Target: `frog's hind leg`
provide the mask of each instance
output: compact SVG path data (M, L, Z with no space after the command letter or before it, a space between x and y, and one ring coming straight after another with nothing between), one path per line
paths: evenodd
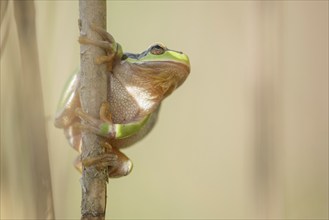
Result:
M73 124L73 125L65 129L64 128L64 133L69 143L74 149L80 153L81 153L82 141L81 129ZM80 122L76 122L74 123L78 123Z
M60 100L62 101L59 104L57 109L55 118L54 125L59 128L67 128L72 125L72 124L76 118L77 119L75 112L75 109L80 107L80 99L78 89L79 85L79 81L80 81L78 72L75 72L70 78L67 83L67 86L65 91L62 95Z
M102 142L100 143L106 150L106 151L116 155L117 156L117 160L115 166L110 166L109 169L109 177L114 178L116 178L128 175L132 170L133 168L133 164L129 158L124 154L116 148L111 146L108 142Z
M98 168L108 167L108 173L110 178L116 178L128 175L131 172L133 165L129 158L117 149L113 147L108 143L104 141L100 143L100 145L105 148L105 153L101 155L96 156L87 158L83 160L81 160L81 154L77 157L74 163L75 168L80 172L82 172L84 166L85 167L94 166Z

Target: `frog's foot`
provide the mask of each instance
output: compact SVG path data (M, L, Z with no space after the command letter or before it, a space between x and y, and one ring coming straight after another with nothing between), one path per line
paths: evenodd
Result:
M105 137L110 138L114 138L116 133L114 124L113 124L109 110L109 104L108 102L104 102L101 106L100 111L100 119L95 118L91 116L85 112L80 108L76 108L75 112L78 117L86 123L82 124L78 122L73 125L77 127L82 130L86 130L92 133Z
M104 141L100 143L102 147L104 147L108 153L110 151L111 153L116 155L117 157L116 165L114 166L110 166L109 169L109 177L114 178L125 176L129 174L132 170L133 166L133 164L127 156L120 151L114 147L112 147L109 143Z
M133 166L132 163L127 156L126 156L118 150L117 149L112 147L109 143L105 142L101 142L100 145L106 149L106 153L105 154L94 157L87 158L83 160L82 161L80 155L78 156L74 162L74 165L81 174L83 167L83 166L86 167L95 166L97 170L105 167L108 167L108 173L110 178L113 178L120 177L128 175L131 171Z

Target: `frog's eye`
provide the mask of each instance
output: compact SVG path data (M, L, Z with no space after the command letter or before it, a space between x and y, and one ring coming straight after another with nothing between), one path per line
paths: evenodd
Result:
M163 46L158 45L154 45L150 50L150 52L154 55L160 55L164 53L165 52L165 48L161 47Z

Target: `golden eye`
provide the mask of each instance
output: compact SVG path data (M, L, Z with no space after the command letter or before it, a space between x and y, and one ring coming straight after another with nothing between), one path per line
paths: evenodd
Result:
M154 45L150 50L150 52L154 55L160 55L164 53L165 51L165 50L162 46L158 45Z

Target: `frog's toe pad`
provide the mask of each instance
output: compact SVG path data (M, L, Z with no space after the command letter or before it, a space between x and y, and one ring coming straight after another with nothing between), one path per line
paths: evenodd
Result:
M126 176L132 171L133 167L133 163L129 160L122 163L121 163L117 166L113 166L109 168L109 177L114 178L123 177L121 176Z

